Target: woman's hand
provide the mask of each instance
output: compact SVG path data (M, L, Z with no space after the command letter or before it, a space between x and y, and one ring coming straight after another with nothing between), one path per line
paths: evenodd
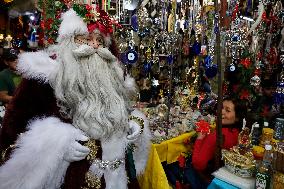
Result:
M198 138L200 140L205 138L207 134L200 132L198 132L197 140Z

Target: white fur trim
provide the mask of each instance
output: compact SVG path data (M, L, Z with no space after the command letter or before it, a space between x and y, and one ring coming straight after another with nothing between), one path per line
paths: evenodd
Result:
M136 173L137 176L143 173L146 167L151 145L151 133L149 127L149 122L145 115L140 111L136 109L131 113L131 115L142 118L144 121L144 128L143 132L139 138L135 141L133 142L137 148L138 149L135 149L133 153L133 157L135 165Z
M50 58L48 54L42 51L38 51L40 52L29 52L20 54L19 57L17 66L17 70L24 78L31 79L38 79L44 82L48 82L53 76L57 71L59 66L59 63L58 63L54 60Z
M124 83L125 88L129 90L130 91L135 91L136 89L136 83L134 78L129 75L126 75Z
M58 35L57 41L60 42L65 39L77 35L83 35L88 33L88 31L86 23L84 23L83 19L79 16L77 14L73 9L70 9L62 15L62 21L58 31L59 37Z
M0 167L0 188L3 189L58 189L63 182L65 174L69 163L63 160L65 150L70 143L80 131L72 126L72 125L61 122L58 118L52 117L32 121L28 127L28 131L20 135L16 143L17 148L12 152L11 157L4 165Z
M113 170L109 170L109 169L104 170L104 175L106 183L106 189L126 189L127 187L127 176L125 168L125 153L127 145L127 143L126 136L122 137L121 138L114 135L114 136L109 139L105 140L107 141L102 141L102 160L108 160L112 161L116 159L123 159L124 163L120 165L117 169Z

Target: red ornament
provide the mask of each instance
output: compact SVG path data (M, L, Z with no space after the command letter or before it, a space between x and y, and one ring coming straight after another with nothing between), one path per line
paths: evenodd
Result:
M90 11L92 10L92 6L91 6L87 4L86 3L86 8L89 12Z
M244 58L246 59L242 59L240 63L247 69L251 64L251 60L248 58Z
M211 133L210 132L210 124L207 122L203 120L199 120L201 121L195 123L196 127L196 131L199 132L207 134Z

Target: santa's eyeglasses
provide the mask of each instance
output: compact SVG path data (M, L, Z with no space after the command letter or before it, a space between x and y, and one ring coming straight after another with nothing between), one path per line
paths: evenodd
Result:
M81 35L75 36L74 41L75 43L80 45L85 44L90 46L94 48L100 48L104 47L104 39L102 35L95 33L88 35Z

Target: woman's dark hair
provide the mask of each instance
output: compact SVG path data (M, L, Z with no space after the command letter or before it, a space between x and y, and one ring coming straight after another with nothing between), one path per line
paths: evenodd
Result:
M243 120L245 118L247 118L247 102L243 100L233 97L228 96L223 99L223 101L230 101L234 104L234 108L237 120L234 127L241 128L242 128Z

